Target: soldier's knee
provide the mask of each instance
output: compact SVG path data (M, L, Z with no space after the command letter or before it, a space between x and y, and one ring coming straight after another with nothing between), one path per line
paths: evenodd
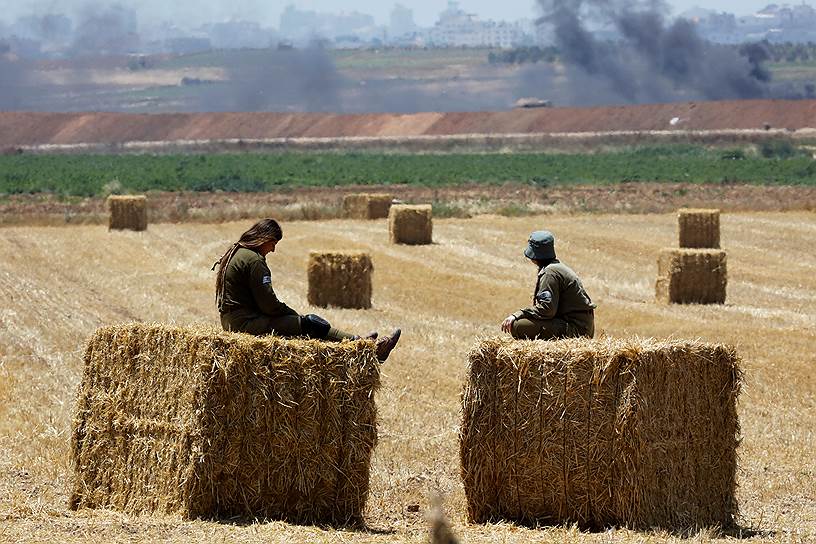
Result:
M532 321L525 319L517 319L513 321L510 330L511 337L517 340L531 339L535 338L535 328Z
M311 338L324 339L328 336L331 328L330 323L321 317L314 314L309 314L301 317L301 326L303 334Z
M567 323L559 319L536 321L525 319L521 319L515 321L511 330L511 334L514 339L550 340L567 337Z

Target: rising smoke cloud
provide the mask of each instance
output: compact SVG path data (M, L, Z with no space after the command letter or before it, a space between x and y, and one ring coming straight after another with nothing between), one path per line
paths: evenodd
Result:
M333 61L327 52L317 46L302 50L261 50L247 56L241 64L229 66L228 80L202 89L197 109L201 111L217 112L230 111L292 111L330 112L341 110L340 92L342 80Z
M137 48L140 40L138 29L138 17L134 10L120 5L106 6L96 6L89 4L82 9L70 53L74 56L97 56L105 54L125 54Z
M228 67L226 81L202 86L194 110L211 112L238 111L316 112L329 113L376 113L381 112L410 113L456 106L445 102L445 96L430 95L413 82L382 80L361 81L341 74L329 52L315 44L305 49L259 50L246 55L242 63Z
M7 110L15 110L20 108L23 104L28 78L28 71L25 65L12 55L10 45L0 39L0 111Z
M562 84L563 101L575 105L610 103L642 103L684 100L711 100L761 98L769 96L769 75L761 65L768 55L760 45L740 49L709 43L700 37L693 23L683 19L668 22L668 6L663 0L537 0L543 14L537 23L550 27L564 64L563 71L530 69L524 76L525 87L553 86L556 81ZM618 38L614 40L601 40L590 30L591 26L614 32Z

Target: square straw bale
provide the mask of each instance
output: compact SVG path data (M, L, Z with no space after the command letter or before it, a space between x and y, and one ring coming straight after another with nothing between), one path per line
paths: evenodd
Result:
M669 248L661 251L658 260L658 277L656 283L656 301L664 303L677 303L722 304L726 301L727 279L727 256L724 250L688 249L677 249Z
M678 216L679 248L720 248L720 209L679 209Z
M339 524L360 521L368 495L371 454L377 440L375 393L381 383L374 345L371 341L328 343L313 340L258 337L203 328L182 329L158 325L134 324L99 329L89 341L84 357L85 367L73 423L72 460L75 476L69 504L72 508L110 508L130 513L163 513L185 518L238 516L283 519L296 522Z
M389 214L389 230L391 242L395 244L404 244L423 245L432 243L432 205L393 205Z
M345 195L343 199L343 208L345 217L351 219L380 219L388 217L390 208L394 199L393 195L385 194L376 194L362 193Z
M461 470L471 523L505 519L534 524L571 524L598 529L611 526L680 529L732 525L738 509L735 497L739 424L735 406L742 380L737 354L730 346L691 342L630 339L535 341L484 340L469 352L469 372L462 399L463 411L460 439Z
M312 251L309 258L308 269L308 292L307 297L309 304L321 307L334 307L354 309L371 309L372 281L373 263L368 253L357 251L340 251L328 252Z
M147 229L147 199L145 195L127 196L113 195L108 197L107 201L109 214L109 230L124 230L143 231Z

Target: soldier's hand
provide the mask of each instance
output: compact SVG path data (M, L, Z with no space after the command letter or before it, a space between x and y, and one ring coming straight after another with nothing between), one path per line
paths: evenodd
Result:
M506 333L510 334L512 331L512 326L516 318L512 315L509 315L503 322L501 326L501 330Z

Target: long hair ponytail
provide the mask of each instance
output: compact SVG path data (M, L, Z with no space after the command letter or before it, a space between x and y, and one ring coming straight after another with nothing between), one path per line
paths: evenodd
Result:
M235 253L241 248L256 250L265 243L272 241L280 241L283 236L282 229L276 220L267 218L257 222L248 230L242 234L238 242L232 244L219 260L214 263L212 270L218 267L216 278L215 293L216 302L219 312L223 311L223 307L225 290L225 277L228 266Z

